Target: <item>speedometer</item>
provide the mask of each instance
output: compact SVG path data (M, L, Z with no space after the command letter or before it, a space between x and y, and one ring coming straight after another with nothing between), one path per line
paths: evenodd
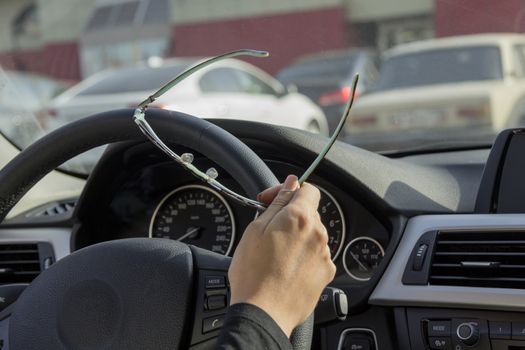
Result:
M229 205L219 193L205 186L199 185L187 185L176 189L165 196L158 205L151 220L149 232L150 237L171 239L176 240L218 253L226 255L230 253L234 241L235 229L233 214Z

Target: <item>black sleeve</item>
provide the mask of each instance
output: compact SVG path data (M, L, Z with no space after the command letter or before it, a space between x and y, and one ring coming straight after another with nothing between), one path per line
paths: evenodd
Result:
M225 350L242 349L263 349L267 350L276 349L292 349L291 343L286 335L272 318L263 310L253 305L241 303L230 306L222 329L218 337L217 349Z

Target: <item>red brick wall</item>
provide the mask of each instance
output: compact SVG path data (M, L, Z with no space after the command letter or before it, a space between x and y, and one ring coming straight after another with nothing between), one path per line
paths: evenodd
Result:
M12 69L23 70L53 77L57 79L75 81L80 79L80 72L79 51L78 44L74 42L69 42L65 43L54 43L45 45L43 48L30 50L19 50L12 52L8 52L0 53L0 64L2 68L8 70Z
M345 47L355 42L354 33L349 30L345 20L345 13L342 7L324 9L255 17L178 25L174 26L170 51L170 55L183 56L209 56L241 48L252 48L270 51L270 58L246 60L274 74L298 56L325 50Z
M522 0L436 0L435 5L435 28L436 36L444 36L498 32L525 32L525 2Z

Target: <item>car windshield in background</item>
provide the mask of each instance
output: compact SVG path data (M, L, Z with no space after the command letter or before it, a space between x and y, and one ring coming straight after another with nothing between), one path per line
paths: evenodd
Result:
M344 55L333 56L327 55L314 58L305 59L296 63L288 68L279 73L278 78L282 81L293 81L295 82L304 80L327 79L339 79L350 71L355 64L357 58L355 54L350 54L346 56Z
M130 68L113 71L104 72L104 78L93 84L79 91L77 95L95 95L144 91L153 91L159 88L189 67L189 64L181 64L177 65L172 65L165 67L149 68L151 67Z
M438 49L394 56L384 62L382 73L376 87L377 91L437 84L493 80L502 80L502 71L500 51L497 47L461 47L441 50Z

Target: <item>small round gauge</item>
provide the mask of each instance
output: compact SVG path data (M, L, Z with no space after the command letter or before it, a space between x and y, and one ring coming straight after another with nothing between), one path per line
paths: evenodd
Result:
M334 197L327 191L321 187L317 186L320 190L321 194L318 210L323 224L327 230L329 238L328 244L331 252L332 260L336 259L340 253L345 237L345 231L346 229L344 216L341 207Z
M226 255L230 253L234 241L235 227L232 210L223 197L215 191L205 186L199 185L186 185L178 188L166 195L157 206L150 223L149 236L157 238L166 238L176 240L218 253Z
M360 281L368 281L372 277L375 270L381 261L384 255L384 248L375 240L368 237L359 237L352 240L346 247L343 254L343 264L346 271L353 279Z

